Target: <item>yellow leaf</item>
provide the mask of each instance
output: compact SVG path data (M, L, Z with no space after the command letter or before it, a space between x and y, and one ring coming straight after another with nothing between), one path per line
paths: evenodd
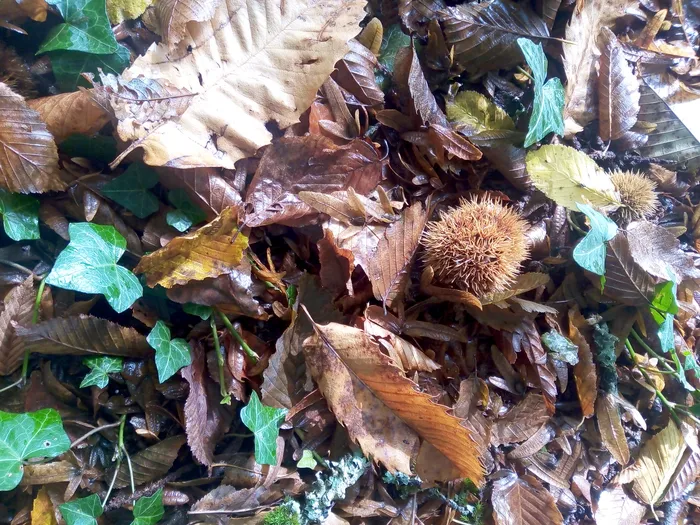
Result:
M527 154L526 161L527 171L536 187L556 203L573 210L578 210L577 203L593 205L602 209L613 210L621 205L620 198L608 174L603 171L593 160L584 153L567 146L559 145L546 145L535 151L531 151Z
M127 20L134 20L141 16L145 11L153 2L153 0L107 0L106 3L107 13L112 24L117 24Z
M474 91L462 91L451 101L446 102L446 111L448 119L455 129L469 136L478 134L485 131L506 130L512 132L515 128L514 123L507 113L482 94Z
M31 515L31 525L57 525L57 521L55 515L53 505L51 501L46 487L42 487L38 492L36 497L34 500Z
M383 37L383 26L381 22L378 18L372 18L357 37L357 40L364 46L372 52L375 56L379 55Z
M682 458L686 445L682 434L672 419L666 428L655 435L643 446L638 459L639 473L634 482L632 489L636 497L646 504L653 505L661 498L679 463Z
M223 210L220 216L194 233L174 238L164 247L142 258L134 271L138 273L146 273L147 284L152 287L158 284L166 288L191 281L217 277L230 272L241 260L244 251L248 245L248 238L237 231L237 212L232 206Z
M359 23L364 17L365 0L295 0L275 1L246 0L221 2L209 20L187 22L186 31L173 50L166 42L153 46L122 75L127 79L142 77L144 81L167 79L180 90L194 94L183 113L166 119L147 136L139 137L140 130L118 127L121 139L129 141L142 139L135 145L144 149L144 161L149 164L182 168L207 166L233 168L236 160L253 155L258 148L269 143L272 137L265 124L274 119L282 129L294 124L315 98L317 90L333 71L335 63L345 55L348 49L347 42L359 32ZM130 115L120 115L120 120L128 120Z

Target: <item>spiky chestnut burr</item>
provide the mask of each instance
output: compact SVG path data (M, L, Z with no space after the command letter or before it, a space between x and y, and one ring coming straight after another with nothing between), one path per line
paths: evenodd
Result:
M424 249L423 261L432 267L439 282L467 291L479 297L491 293L505 291L512 283L519 272L521 263L528 255L528 243L526 237L527 224L515 211L487 198L460 201L460 205L440 214L440 221L429 221L421 241Z
M4 83L14 92L28 98L32 98L36 96L36 85L27 65L17 54L13 48L7 46L0 42L0 82Z
M659 204L656 190L656 184L648 178L637 172L629 171L618 171L611 173L611 178L614 185L620 195L620 200L624 206L618 209L617 215L626 222L651 216L657 209Z

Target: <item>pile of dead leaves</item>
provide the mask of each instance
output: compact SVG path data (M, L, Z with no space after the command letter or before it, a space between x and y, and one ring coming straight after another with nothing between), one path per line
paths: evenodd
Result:
M700 367L696 352L700 315L700 141L700 3L696 0L486 0L482 2L434 0L1 0L0 10L0 281L0 519L2 523L88 525L100 523L339 524L675 524L700 522Z

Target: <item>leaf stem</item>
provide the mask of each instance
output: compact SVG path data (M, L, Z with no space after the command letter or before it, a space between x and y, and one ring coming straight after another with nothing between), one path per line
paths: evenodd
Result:
M657 359L663 366L666 370L672 372L676 375L676 371L667 363L667 359L659 354L646 343L636 331L632 328L631 334L635 339L644 349L648 353Z
M220 393L222 397L221 404L231 405L231 397L227 391L225 385L224 362L224 358L221 347L214 315L210 316L210 323L216 355L219 375Z
M96 433L112 428L119 426L121 426L121 421L119 421L114 423L103 425L92 429L82 436L71 443L70 448L73 448L84 441L88 438Z
M253 363L257 363L259 361L259 357L255 351L253 351L245 341L241 335L233 326L231 322L226 315L225 315L217 309L215 309L216 313L220 316L224 324L232 336L237 339L238 342L248 357Z
M0 259L0 264L2 264L13 268L26 274L27 275L34 275L33 271L23 266L11 261L4 259Z
M529 74L526 70L519 66L517 66L518 73L519 72L523 74L527 77L528 77L534 84L535 80L530 73Z

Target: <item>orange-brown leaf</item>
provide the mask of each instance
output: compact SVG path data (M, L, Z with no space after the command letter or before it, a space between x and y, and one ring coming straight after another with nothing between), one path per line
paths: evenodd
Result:
M33 287L33 277L29 276L23 283L10 290L4 298L4 309L0 315L0 376L8 375L15 371L22 363L24 352L24 345L21 339L16 336L13 322L19 325L27 325L31 323L33 307L36 294Z
M55 141L59 143L72 134L79 134L92 135L101 129L110 119L109 114L94 101L88 91L82 90L70 93L66 93L35 99L28 102L28 106L38 112L41 118L45 122L49 132L54 136Z
M557 507L553 496L534 477L527 475L519 478L514 472L505 470L501 472L501 477L494 482L492 497L492 503L494 511L493 517L496 525L559 525L563 523L563 518Z
M530 392L502 418L497 421L493 428L491 438L491 444L495 446L518 443L528 439L549 419L544 398L541 394Z
M578 347L578 361L574 367L574 378L581 407L584 417L591 417L595 412L595 404L597 396L597 374L592 352L586 339L578 328L586 325L586 321L577 309L570 309L568 314L569 318L569 337L574 344Z
M231 272L240 262L248 243L247 237L237 231L237 210L227 207L218 218L191 234L174 238L163 248L143 257L135 269L135 273L145 273L148 285L152 287L158 284L166 288L208 278L213 278Z

